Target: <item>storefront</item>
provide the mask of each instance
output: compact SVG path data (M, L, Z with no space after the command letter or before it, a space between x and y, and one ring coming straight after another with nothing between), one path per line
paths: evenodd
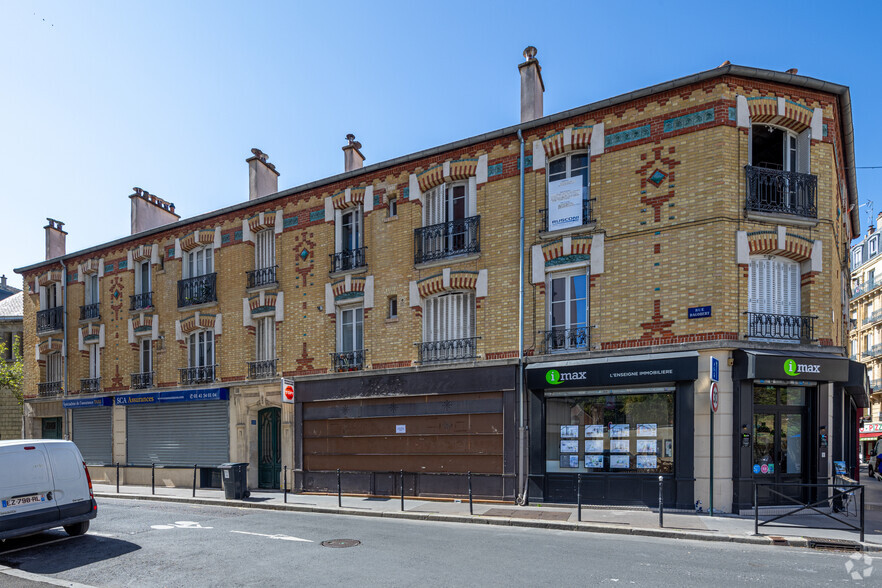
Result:
M70 409L71 421L71 439L77 446L88 465L107 465L113 462L112 448L113 444L112 412L113 398L108 396L95 398L78 398L63 400L63 409Z
M872 422L868 423L864 423L860 430L860 454L863 464L867 462L869 458L871 450L875 447L876 441L882 437L882 422Z
M584 503L619 505L658 505L659 475L662 479L665 505L692 508L694 489L693 462L694 387L698 372L698 352L687 352L601 358L582 361L543 362L529 365L526 370L530 413L529 498L530 502L571 503L576 501L579 473L582 479L581 497Z
M802 484L826 484L832 482L832 461L845 461L849 472L856 476L857 457L856 453L858 408L868 402L863 365L832 354L792 351L739 349L733 353L733 427L736 434L733 438L733 508L748 509L753 505L755 481L760 505L780 504L788 501L777 492L798 500L809 498L813 490Z

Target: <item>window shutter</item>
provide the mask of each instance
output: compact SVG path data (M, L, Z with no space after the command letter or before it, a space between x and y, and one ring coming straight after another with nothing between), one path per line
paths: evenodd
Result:
M794 316L800 315L801 301L801 290L800 286L801 278L799 265L795 263L787 263L787 272L789 276L789 281L787 293L788 298L785 313Z
M806 129L797 136L797 171L800 173L810 174L810 129Z

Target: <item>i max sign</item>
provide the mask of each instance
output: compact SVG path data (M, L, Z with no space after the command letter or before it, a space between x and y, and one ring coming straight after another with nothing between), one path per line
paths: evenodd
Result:
M654 360L566 365L551 367L530 366L527 370L527 384L532 389L550 389L626 385L659 382L671 382L696 379L698 370L698 357L679 357Z

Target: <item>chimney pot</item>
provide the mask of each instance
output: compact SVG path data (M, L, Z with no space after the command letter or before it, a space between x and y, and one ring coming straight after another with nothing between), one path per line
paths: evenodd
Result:
M348 142L348 144L342 148L344 152L344 170L346 172L362 168L365 158L360 150L362 146L360 142L355 140L355 134L349 133L345 137Z
M278 192L278 176L280 175L275 166L267 161L268 156L258 148L251 148L253 156L245 160L249 166L249 200L257 199Z
M796 68L789 68L785 73L793 75L795 75L798 73L798 69Z
M67 233L62 228L64 223L54 219L47 218L48 224L44 227L45 231L45 252L47 260L62 256L66 254L66 237Z
M3 276L0 276L0 288L6 288L7 284L7 278L5 275L1 275Z
M520 94L521 98L521 122L527 122L543 117L543 102L544 84L541 73L541 67L536 57L538 50L532 46L528 46L523 53L525 61L518 66L521 80Z
M174 211L174 204L160 198L137 186L129 197L131 201L131 235L174 222L180 218Z

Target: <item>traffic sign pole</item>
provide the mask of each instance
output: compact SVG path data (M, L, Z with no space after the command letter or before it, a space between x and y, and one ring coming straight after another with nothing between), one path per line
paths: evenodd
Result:
M714 416L719 406L719 393L716 381L712 381L710 385L710 392L709 396L710 404L710 410L709 414L710 422L710 468L709 505L709 514L713 517L714 473Z

